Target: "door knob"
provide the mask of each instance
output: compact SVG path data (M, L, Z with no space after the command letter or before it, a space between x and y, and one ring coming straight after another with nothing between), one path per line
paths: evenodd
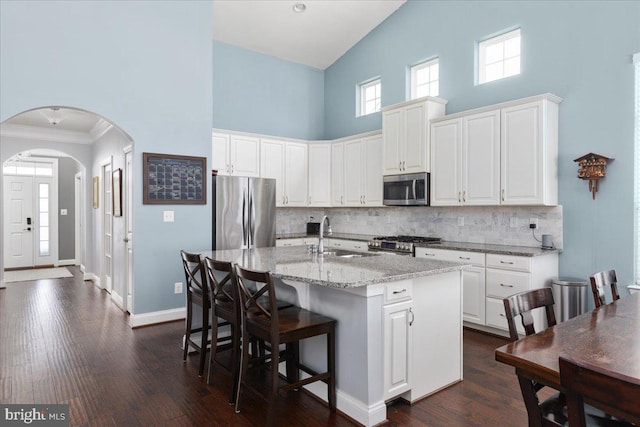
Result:
M31 227L27 227L27 228L22 231L31 231Z
M123 240L123 242L128 243L129 241L130 240L126 237L124 237Z

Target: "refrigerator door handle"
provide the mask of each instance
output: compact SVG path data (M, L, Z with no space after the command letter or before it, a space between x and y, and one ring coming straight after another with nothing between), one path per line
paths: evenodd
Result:
M242 208L242 222L243 244L243 249L248 248L247 223L247 210L246 203L247 199L245 194L245 197L243 197Z
M254 224L255 220L255 214L254 209L253 196L249 194L249 220L248 224L249 228L248 236L249 240L249 249L255 245L255 228Z

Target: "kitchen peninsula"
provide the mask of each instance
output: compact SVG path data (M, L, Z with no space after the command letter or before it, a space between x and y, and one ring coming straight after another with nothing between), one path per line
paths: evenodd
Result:
M462 380L462 264L367 252L334 251L331 255L310 254L305 246L294 246L206 252L202 254L218 260L230 261L251 269L271 271L276 281L278 297L310 310L337 319L336 352L337 405L339 410L366 426L377 425L386 419L386 401L401 397L412 402ZM307 365L318 370L326 368L323 339L311 339L301 343L301 359ZM326 401L326 385L319 382L305 388Z

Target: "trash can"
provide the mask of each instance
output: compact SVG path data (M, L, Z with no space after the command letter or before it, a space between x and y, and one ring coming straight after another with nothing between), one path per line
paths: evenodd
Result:
M578 315L586 312L587 308L588 287L586 281L582 279L572 278L556 278L551 280L555 303L555 313L557 322L562 322Z

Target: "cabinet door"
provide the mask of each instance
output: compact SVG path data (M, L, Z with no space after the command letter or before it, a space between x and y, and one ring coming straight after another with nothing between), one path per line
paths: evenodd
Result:
M230 153L231 175L255 177L260 176L259 172L260 160L260 144L258 138L232 135L230 139Z
M501 201L503 205L514 205L543 204L543 152L542 129L542 102L536 102L503 109L501 115L501 162L502 188Z
M363 142L363 201L366 206L382 206L383 198L382 163L382 153L383 147L382 136L378 135L373 137L365 138Z
M482 325L486 324L485 323L485 268L473 266L468 268L463 271L463 320Z
M311 143L308 147L308 167L309 169L308 206L330 206L331 202L331 144L325 144Z
M383 306L383 378L385 396L385 400L392 398L410 389L409 381L411 368L411 333L410 324L412 315L411 311L412 301L410 300L405 302Z
M402 169L404 173L424 172L429 170L429 156L427 144L427 120L426 103L423 102L405 107L404 111L405 115L404 132L404 152L402 157L403 165Z
M344 143L333 143L331 150L331 192L332 196L331 201L331 206L341 206L345 204L344 195Z
M307 206L308 177L307 152L307 145L300 143L287 143L285 150L285 201L287 206Z
M346 141L344 146L345 154L344 156L345 162L344 168L345 172L344 178L345 198L345 205L350 206L362 206L363 202L362 181L363 174L362 167L362 145L361 140Z
M261 142L261 177L266 178L271 178L276 180L276 206L285 206L285 178L284 174L285 170L284 163L285 151L285 143L281 141L262 139Z
M230 171L229 156L230 156L229 152L230 136L227 134L212 133L212 161L211 170L217 170L220 175L229 175Z
M460 162L461 150L460 144L461 138L461 119L454 119L431 124L431 197L430 202L432 206L453 206L461 204L462 197L460 179L461 181L461 160Z
M462 202L466 205L500 205L500 109L487 112L468 116L463 119L462 158Z
M402 108L392 110L383 112L383 124L384 154L383 175L390 175L403 173L401 169L402 153L403 126L404 116Z

